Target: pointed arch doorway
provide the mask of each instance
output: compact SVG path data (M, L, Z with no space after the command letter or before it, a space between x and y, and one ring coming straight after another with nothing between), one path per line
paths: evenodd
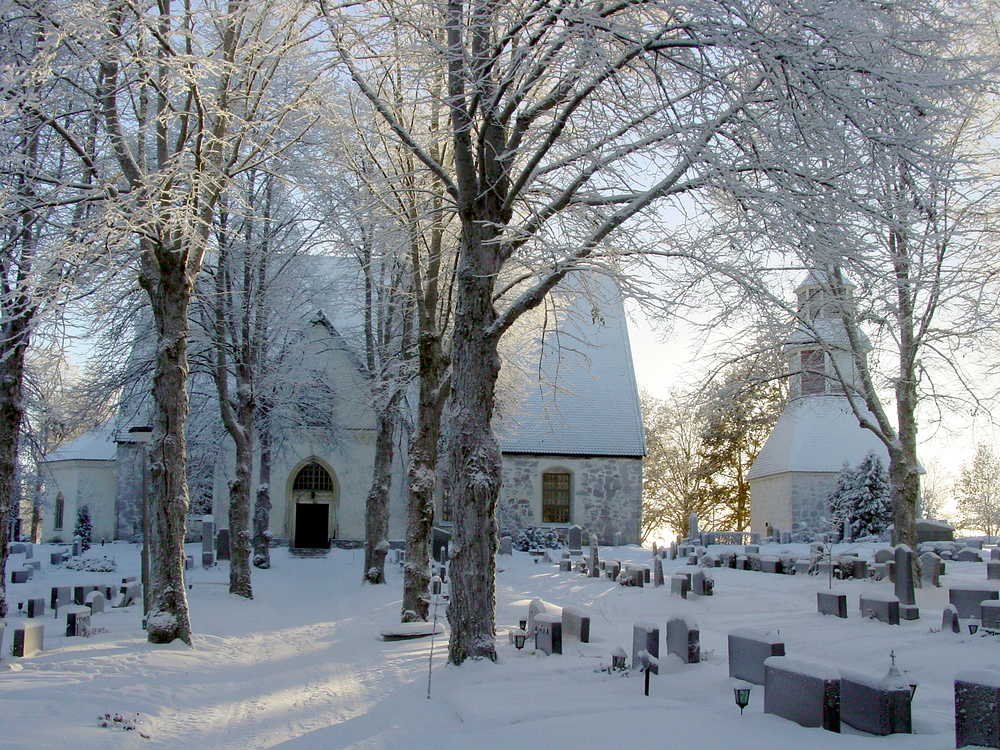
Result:
M292 540L292 547L300 549L329 549L331 539L336 537L338 520L339 498L338 486L333 472L323 465L316 459L310 459L291 475L291 490L289 494L288 510Z

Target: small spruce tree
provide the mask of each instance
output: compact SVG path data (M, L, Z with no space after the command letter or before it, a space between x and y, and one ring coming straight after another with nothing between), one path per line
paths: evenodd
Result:
M90 514L88 506L84 505L78 509L76 525L75 524L74 535L81 538L81 548L84 552L89 549L91 545L92 533L92 527Z
M880 459L874 452L869 452L857 468L852 469L845 463L837 482L836 488L827 501L831 513L837 524L843 526L844 519L849 519L855 538L881 535L892 522L892 517L889 482Z

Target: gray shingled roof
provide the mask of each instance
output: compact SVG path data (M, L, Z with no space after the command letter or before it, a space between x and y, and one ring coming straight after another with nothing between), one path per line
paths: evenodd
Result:
M554 291L544 336L534 336L534 343L506 359L503 367L519 370L512 404L494 422L503 452L515 453L638 457L646 454L640 407L623 303L616 283L608 277L589 277L563 284Z

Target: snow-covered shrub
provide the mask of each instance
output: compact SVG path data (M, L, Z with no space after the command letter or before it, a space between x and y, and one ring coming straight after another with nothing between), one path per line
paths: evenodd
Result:
M794 553L787 551L782 551L778 556L780 561L781 571L785 574L793 574L795 569L795 564L797 557Z
M115 572L117 567L115 559L107 556L95 557L72 557L63 564L64 569L92 572Z
M874 452L869 452L856 469L850 469L846 462L837 481L837 486L827 501L835 525L842 530L845 519L850 521L853 538L881 535L892 522L892 516L889 481L880 459Z
M746 554L747 560L747 569L750 570L759 572L762 570L761 557L759 554L754 553Z
M74 531L74 536L79 536L81 540L81 549L85 552L91 547L92 535L92 523L89 508L86 504L78 509L76 525Z
M525 552L534 549L540 549L545 548L554 549L562 546L557 533L555 529L531 527L517 531L512 541L512 546L519 551Z

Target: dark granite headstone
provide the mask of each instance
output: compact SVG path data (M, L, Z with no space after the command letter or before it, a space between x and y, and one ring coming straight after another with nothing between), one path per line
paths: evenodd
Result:
M904 620L912 620L919 619L919 611L916 605L915 596L914 571L915 553L906 545L898 545L895 549L895 572L894 591L900 605L900 618Z
M675 575L670 577L671 587L671 594L676 594L686 599L690 589L690 577L683 575Z
M655 624L647 623L636 623L633 628L632 662L632 669L638 669L641 665L640 652L645 652L655 657L659 658L659 629ZM658 665L649 667L652 673L658 674Z
M995 589L970 585L959 585L949 588L949 602L954 605L960 618L980 617L980 605L982 601L989 599L1000 599L1000 593Z
M986 600L981 603L981 626L984 630L988 630L995 633L1000 631L1000 600Z
M658 557L653 559L653 583L656 588L664 585L664 577L662 559Z
M920 555L921 573L922 584L940 588L941 559L935 552L927 552Z
M860 609L863 617L879 620L891 625L899 625L900 617L900 604L896 595L883 594L879 592L869 592L860 596Z
M67 637L81 636L89 635L91 613L90 608L82 605L70 605L62 609L62 613L66 615L66 629L65 633Z
M728 633L728 660L730 677L747 681L763 686L765 677L764 662L772 656L785 656L784 642L779 638L763 631L747 628L739 628Z
M230 543L230 536L228 528L220 528L216 535L216 548L218 560L231 560Z
M579 525L575 525L569 528L567 536L567 545L571 554L582 555L582 536L583 530Z
M666 636L667 652L679 656L684 663L700 663L700 632L697 624L692 617L682 615L668 618L666 625Z
M574 638L582 643L589 643L591 617L581 610L571 607L564 607L562 610L562 634L564 638Z
M36 598L29 598L26 603L26 616L29 618L38 618L44 616L45 610L45 600L41 597Z
M819 613L825 615L831 615L843 618L847 618L847 595L843 593L837 593L826 591L819 591L817 594L817 605Z
M562 654L562 622L561 617L555 615L539 614L534 619L536 649L548 655L554 654Z
M992 748L1000 748L1000 672L992 670L977 670L966 670L956 675L954 683L955 705L955 725L956 749L971 745Z
M944 607L942 621L942 632L961 633L961 627L958 612L954 605L949 604Z
M776 656L765 660L765 687L764 712L777 715L807 727L819 727L835 732L840 732L840 674L834 667L791 657Z
M960 562L981 562L981 554L979 550L967 547L959 550L956 560Z
M896 733L912 733L911 710L911 691L910 686L897 680L895 684L889 679L864 675L841 669L841 695L840 714L843 722L859 730L880 736Z

